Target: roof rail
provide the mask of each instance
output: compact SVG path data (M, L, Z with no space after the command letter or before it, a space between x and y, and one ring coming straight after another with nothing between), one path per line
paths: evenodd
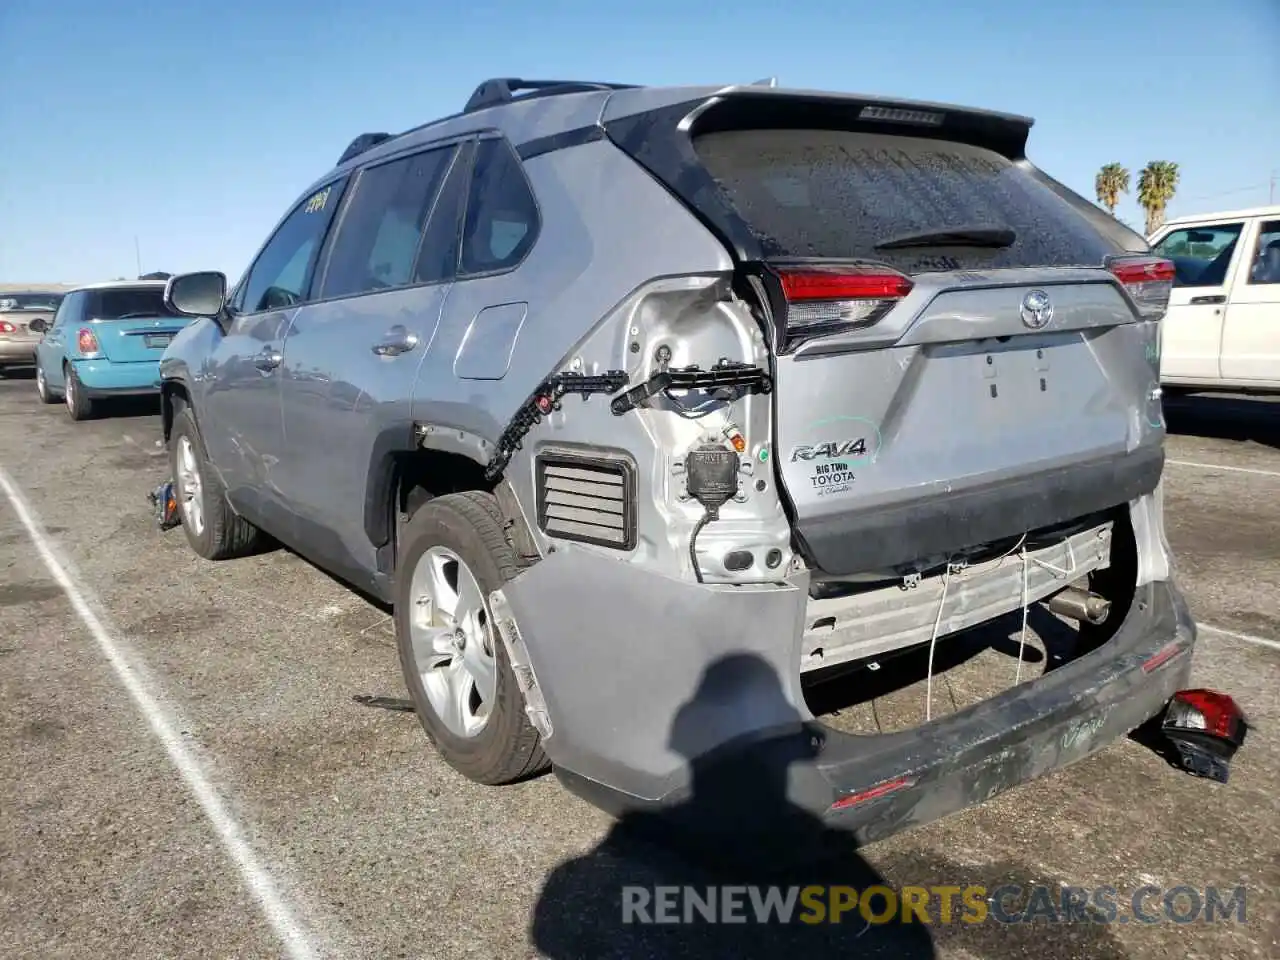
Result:
M468 113L513 102L515 91L534 91L525 97L530 97L587 92L598 90L612 90L633 89L637 85L573 80L528 80L516 78L493 78L479 84L465 105L463 112Z
M339 159L336 166L340 166L356 156L385 141L393 138L393 134L382 132L373 132L362 134L353 139Z

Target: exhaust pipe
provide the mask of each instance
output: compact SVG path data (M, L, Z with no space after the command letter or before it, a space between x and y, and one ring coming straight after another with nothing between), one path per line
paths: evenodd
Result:
M1062 616L1096 625L1103 623L1107 618L1110 611L1111 601L1099 595L1077 587L1072 586L1064 589L1049 599L1048 606L1051 611Z

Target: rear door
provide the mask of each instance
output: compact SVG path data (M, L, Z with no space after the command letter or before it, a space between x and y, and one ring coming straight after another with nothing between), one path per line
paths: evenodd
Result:
M732 110L732 95L704 110L690 123L692 147L667 179L697 209L722 208L711 223L743 224L737 255L764 263L758 273L770 291L775 352L775 460L802 546L813 565L834 576L895 576L916 564L935 565L955 554L1113 506L1153 488L1160 474L1163 424L1156 400L1156 329L1106 265L1109 257L1150 254L1145 242L1100 213L1029 165L1020 154L1026 128L1007 118L814 101L752 94L757 109ZM663 158L650 135L635 155L658 168ZM712 181L699 185L693 157Z
M1241 257L1235 273L1222 340L1221 370L1223 378L1232 381L1263 381L1280 384L1280 219L1254 221L1243 245L1249 255Z
M367 167L359 173L326 251L315 302L298 311L285 339L280 384L286 450L280 482L288 489L304 548L338 569L373 572L375 551L365 528L366 487L388 450L409 449L413 445L411 403L416 374L431 344L457 256L457 210L465 182L465 152L455 143L444 143ZM327 468L315 470L316 456L322 451Z
M1162 328L1161 377L1168 383L1215 383L1223 374L1220 363L1224 329L1231 308L1228 295L1230 280L1239 264L1245 220L1235 219L1173 228L1155 242L1155 252L1174 261L1176 272L1168 313Z

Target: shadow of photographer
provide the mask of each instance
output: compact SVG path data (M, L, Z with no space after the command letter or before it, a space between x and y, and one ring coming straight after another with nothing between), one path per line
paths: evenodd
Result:
M815 757L825 733L820 725L804 721L787 703L778 677L765 661L752 655L730 655L709 666L694 695L674 717L668 745L689 760L691 783L686 797L665 809L624 814L595 849L556 868L548 878L533 912L531 939L541 955L556 960L617 957L850 958L882 956L914 960L935 956L931 934L924 924L902 922L900 912L885 917L893 900L871 900L870 923L860 910L859 893L886 882L858 853L856 841L788 799L795 767ZM699 746L724 712L740 708L744 702L759 708L762 715L795 714L795 724L704 751Z

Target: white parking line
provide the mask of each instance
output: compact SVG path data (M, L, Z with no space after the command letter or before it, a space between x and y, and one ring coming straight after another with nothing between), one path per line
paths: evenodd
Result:
M78 584L70 564L56 556L55 548L24 496L7 472L0 466L0 485L52 576L66 594L74 610L97 643L119 679L167 753L168 758L203 811L250 892L291 960L309 960L318 954L311 937L277 889L277 883L259 861L245 838L245 831L212 784L199 759L183 744L179 731L155 696L149 693L143 680L128 661L134 656L125 643L113 638L86 598L86 592Z
M1214 633L1241 641L1273 649L1280 650L1280 641L1230 630L1203 623L1196 623L1199 629L1207 632Z
M1255 468L1249 468L1171 459L1167 459L1165 463L1214 471L1221 471L1280 478L1280 471L1273 471Z

